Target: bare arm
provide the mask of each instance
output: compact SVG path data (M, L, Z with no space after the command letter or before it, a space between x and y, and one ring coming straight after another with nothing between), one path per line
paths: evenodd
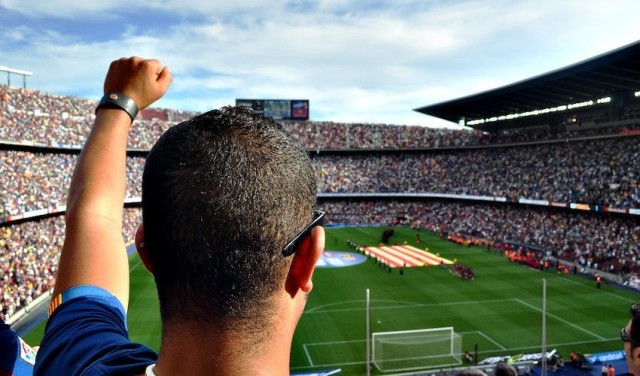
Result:
M116 296L127 309L129 294L129 279L128 260L122 235L123 205L126 188L126 147L132 118L123 110L101 108L97 113L94 125L87 139L75 168L69 191L66 215L66 233L54 291L54 297L73 286L88 284L103 288ZM158 61L133 57L112 62L105 80L104 92L121 92L134 100L140 110L145 108L164 95L172 80L170 71Z

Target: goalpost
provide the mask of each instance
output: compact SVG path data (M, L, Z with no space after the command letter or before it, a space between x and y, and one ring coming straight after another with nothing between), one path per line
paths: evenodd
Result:
M381 372L402 371L442 367L462 364L462 336L454 331L454 327L372 333L372 357L371 361Z

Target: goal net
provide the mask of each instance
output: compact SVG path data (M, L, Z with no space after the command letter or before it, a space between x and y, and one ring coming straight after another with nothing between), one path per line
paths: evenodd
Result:
M462 336L454 331L453 327L372 333L372 363L382 372L401 371L434 368L462 364Z

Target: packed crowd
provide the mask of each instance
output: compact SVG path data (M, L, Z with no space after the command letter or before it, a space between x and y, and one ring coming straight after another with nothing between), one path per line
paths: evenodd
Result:
M614 134L626 129L635 129L640 123L640 106L626 106L625 112L613 114L600 110L584 114L579 118L569 115L564 123L552 130L548 129L497 135L486 134L479 131L425 128L418 126L360 123L340 123L324 121L283 121L283 126L310 150L429 148L444 148L538 141L553 139L563 139L587 135ZM21 142L25 141L52 146L70 145L78 147L82 145L92 123L96 101L49 94L35 90L12 88L0 84L0 141ZM151 109L148 116L138 116L139 125L133 128L129 141L130 148L148 149L167 128L194 115L193 112L162 109Z
M63 215L0 228L0 319L5 320L21 309L42 294L52 289L55 282L56 268L63 242L65 225ZM126 209L124 216L124 229L123 234L126 244L133 244L136 229L141 221L141 213L139 209Z
M640 207L640 190L637 161L640 157L640 147L637 136L587 141L489 149L480 149L412 154L407 153L344 155L321 155L314 158L319 176L320 185L324 192L424 192L547 200L558 202L577 202L625 208Z
M640 158L640 145L636 136L598 140L519 147L414 153L398 152L390 154L372 153L351 155L322 154L311 156L317 172L320 193L428 193L502 197L512 200L523 198L567 203L575 202L622 208L640 208L640 187L636 161ZM78 155L70 154L38 153L0 150L0 171L6 179L1 189L0 217L34 210L55 208L66 203L66 191ZM145 158L130 156L127 165L128 186L127 197L140 197L140 184Z
M89 132L94 118L94 112L97 102L74 97L53 95L34 90L9 88L0 84L0 141L19 142L31 142L36 144L57 147L81 147ZM162 110L157 113L163 116L146 119L141 115L137 121L138 125L132 129L128 142L131 149L148 149L163 132L175 123L191 117L193 113L183 111L167 110Z
M60 206L66 205L67 191L78 155L74 154L35 153L19 151L0 150L0 173L5 177L0 187L0 219L9 216L41 209L54 209ZM127 175L129 183L127 187L127 197L141 197L141 178L145 159L140 157L129 157L127 165Z

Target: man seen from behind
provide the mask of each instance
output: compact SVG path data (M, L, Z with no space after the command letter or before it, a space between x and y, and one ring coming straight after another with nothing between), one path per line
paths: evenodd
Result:
M105 79L104 97L96 112L96 120L76 166L69 193L66 217L66 236L59 267L50 316L37 358L35 374L42 375L288 375L291 341L312 285L311 276L324 246L323 213L316 210L316 178L308 155L279 124L241 108L230 107L202 114L169 129L154 146L147 159L142 182L143 223L136 234L136 246L143 263L154 276L160 302L162 339L159 353L127 339L126 312L129 296L129 273L125 245L121 236L125 179L127 134L130 130L137 109L143 109L163 96L172 80L169 69L156 60L133 58L114 60Z

